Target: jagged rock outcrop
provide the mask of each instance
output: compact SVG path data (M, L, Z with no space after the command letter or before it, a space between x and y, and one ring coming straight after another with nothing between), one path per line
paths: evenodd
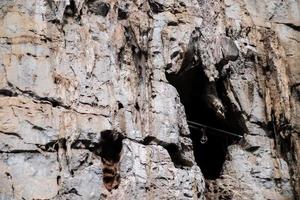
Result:
M0 199L212 199L296 199L300 197L300 168L298 158L300 154L299 134L300 130L299 102L300 58L300 22L299 3L295 1L262 1L236 0L215 1L201 0L134 0L40 0L16 1L2 0L0 4L0 183ZM230 136L212 129L189 129L187 121L205 124L237 135ZM202 140L204 136L209 140Z

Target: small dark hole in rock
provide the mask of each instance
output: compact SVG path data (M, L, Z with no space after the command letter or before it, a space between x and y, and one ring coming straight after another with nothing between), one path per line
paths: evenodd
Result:
M89 0L87 3L89 11L92 13L96 14L94 15L99 15L105 17L106 17L110 9L110 4L103 2L99 0Z
M168 63L166 66L166 70L170 69L171 67L172 69L172 63Z
M64 12L64 16L71 17L75 16L76 12L77 12L77 8L76 7L75 2L74 0L70 0L70 4L67 6L66 7Z
M119 102L118 104L118 108L119 110L123 108L124 108L123 104Z
M170 21L172 22L168 22L167 26L178 26L178 23L174 21Z
M175 58L180 52L178 51L176 51L172 53L170 57L171 57L171 59Z
M128 18L128 15L127 11L124 10L120 8L118 8L118 20L124 20Z
M61 176L57 176L57 185L59 185L61 180Z
M149 0L149 2L150 8L153 13L159 13L164 11L164 9L163 5L159 3L152 0Z
M135 109L138 111L140 111L140 108L138 103L136 101L135 105Z

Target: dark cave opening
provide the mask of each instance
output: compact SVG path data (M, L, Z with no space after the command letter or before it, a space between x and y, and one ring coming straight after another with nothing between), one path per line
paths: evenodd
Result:
M168 80L178 91L181 101L185 108L186 116L188 121L191 121L215 128L241 135L243 135L245 129L243 127L241 119L238 112L234 108L226 96L224 91L226 91L223 81L221 80L213 84L217 96L221 101L224 106L225 119L217 115L216 111L209 106L208 89L210 87L208 80L201 67L195 67L180 74L165 74ZM206 143L201 143L201 139L204 133L199 129L191 128L190 126L191 137L193 144L194 153L195 159L203 174L206 179L215 179L220 177L223 165L225 161L227 153L227 147L241 139L236 138L224 133L209 129L204 129L208 139Z

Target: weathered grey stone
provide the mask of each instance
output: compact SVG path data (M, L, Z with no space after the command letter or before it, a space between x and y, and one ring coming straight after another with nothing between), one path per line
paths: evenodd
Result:
M0 5L0 193L0 199L183 199L231 199L294 199L299 197L300 174L299 159L300 152L299 133L300 128L299 103L300 24L299 1L269 1L231 0L220 1L198 0L151 0L147 1L95 0L49 0L43 1L1 0ZM195 69L201 72L198 85L188 78L181 84L190 86L185 94L194 94L193 98L201 98L199 103L209 107L218 120L211 125L225 124L244 138L231 144L224 152L226 156L221 175L214 180L206 180L206 187L197 156L204 155L215 159L209 151L197 152L199 141L194 141L199 135L192 135L188 125L190 105L185 104L183 94L170 78L181 77ZM196 110L198 116L210 118L204 109ZM106 144L105 133L112 137L111 143ZM122 150L109 149L111 145ZM113 181L106 179L111 174ZM225 140L222 135L219 140Z
M1 187L1 195L6 196L10 199L33 199L47 198L49 199L55 196L58 192L57 177L59 173L59 165L57 161L57 157L55 153L32 153L24 151L24 153L19 153L12 156L8 153L2 153L0 159L1 175L0 182L3 187Z

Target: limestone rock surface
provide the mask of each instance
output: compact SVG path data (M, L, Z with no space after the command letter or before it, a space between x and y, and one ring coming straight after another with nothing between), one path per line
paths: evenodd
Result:
M239 199L243 200L292 199L300 198L300 50L300 2L291 0L284 1L218 0L59 0L0 0L0 199L96 199ZM208 144L201 144L200 136L206 134L191 129L188 124L190 120L207 122L238 134L242 139L232 139L228 136L208 136ZM213 178L208 175L215 167L202 162L208 156L212 161L216 160L214 147L223 148L220 153L223 160L218 165L219 175Z

